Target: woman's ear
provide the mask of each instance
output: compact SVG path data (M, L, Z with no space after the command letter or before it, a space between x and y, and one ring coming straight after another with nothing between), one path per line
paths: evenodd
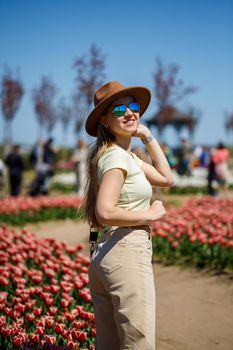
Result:
M103 115L102 117L101 115L100 122L105 128L108 128L108 124L107 117Z

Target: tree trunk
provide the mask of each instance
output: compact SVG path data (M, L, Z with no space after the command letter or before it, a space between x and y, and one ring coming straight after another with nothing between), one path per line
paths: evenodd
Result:
M12 132L11 127L12 129L11 120L9 119L4 119L4 124L3 137L3 141L4 145L10 145L12 142Z
M67 143L67 127L66 129L63 125L63 136L62 147L63 145L62 150L62 157L64 160L68 160L66 159L67 157L67 149L66 151Z

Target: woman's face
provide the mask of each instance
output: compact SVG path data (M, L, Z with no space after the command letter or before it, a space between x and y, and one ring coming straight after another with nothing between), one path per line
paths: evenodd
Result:
M102 119L102 124L106 127L111 130L113 134L117 135L122 136L132 135L135 131L136 132L139 121L139 112L136 112L131 110L127 107L125 112L124 115L120 116L116 116L113 114L113 110L116 106L123 105L128 106L131 102L135 102L133 98L129 96L127 96L118 99L112 103L105 114Z

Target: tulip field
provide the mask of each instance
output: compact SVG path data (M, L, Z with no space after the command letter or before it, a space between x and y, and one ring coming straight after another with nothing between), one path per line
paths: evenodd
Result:
M91 298L88 286L88 276L89 258L82 255L82 245L70 246L65 242L59 242L53 238L38 239L35 234L24 228L11 228L7 225L22 225L28 222L71 218L78 219L82 212L82 200L76 197L68 197L8 198L0 201L0 339L1 349L7 350L18 349L71 349L93 350L96 332ZM169 206L165 219L152 223L154 258L165 263L179 263L190 264L200 267L207 267L222 271L233 271L233 198L222 199L207 197L192 197L181 207Z
M29 222L35 222L51 220L59 220L68 218L73 219L78 219L82 218L82 214L83 212L81 207L83 200L76 196L50 197L42 196L37 197L19 197L13 198L11 197L0 200L0 224L5 223L13 225L17 225L21 226Z
M152 227L153 231L153 248L155 256L164 262L173 263L190 263L200 267L208 267L220 270L227 269L233 270L233 199L228 199L214 198L206 196L199 198L194 197L186 202L181 208L170 208L167 213L165 219L153 223Z
M83 256L81 252L82 246L70 247L64 242L60 243L51 238L37 239L35 235L24 229L19 232L13 229L9 230L5 224L0 230L0 339L1 349L11 350L16 348L27 349L94 349L95 327L90 293L88 287L88 273L89 259Z

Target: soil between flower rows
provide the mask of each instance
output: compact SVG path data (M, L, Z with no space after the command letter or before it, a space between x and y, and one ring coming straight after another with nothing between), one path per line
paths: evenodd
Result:
M157 312L156 340L157 350L228 350L233 349L233 338L232 334L233 314L233 279L227 275L213 275L206 272L188 268L183 269L176 266L164 266L160 264L154 263L154 273L156 284ZM70 220L34 224L30 224L25 226L39 237L52 237L60 241L64 240L71 246L82 242L84 246L83 255L89 255L89 246L88 241L89 229L88 225L84 223L80 223Z

